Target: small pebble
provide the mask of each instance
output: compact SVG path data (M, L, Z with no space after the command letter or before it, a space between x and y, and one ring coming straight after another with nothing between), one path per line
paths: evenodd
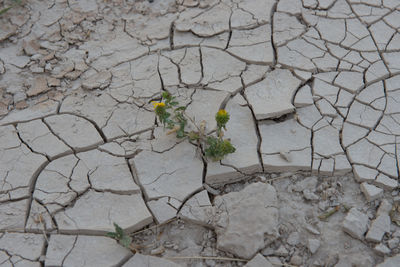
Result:
M320 241L316 239L308 239L307 247L312 254L313 254L319 249L320 245Z
M394 248L398 247L400 240L400 239L396 237L391 239L388 242L388 246L390 249L394 249Z
M306 225L305 228L305 229L311 233L316 234L314 235L319 235L321 234L320 231L310 225Z
M302 257L296 254L292 256L290 262L290 264L298 266L302 264L303 262L303 261Z

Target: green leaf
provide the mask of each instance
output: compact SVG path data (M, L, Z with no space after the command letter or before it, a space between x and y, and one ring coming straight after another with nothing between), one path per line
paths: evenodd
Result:
M162 98L166 99L171 95L167 92L163 92L162 94Z
M114 232L110 232L106 233L106 236L109 237L116 239L117 238L117 234Z
M177 111L182 111L186 110L186 107L185 106L182 106L178 107L174 110Z
M114 224L116 232L116 233L118 236L118 237L122 238L124 235L123 229L117 224L115 222Z
M13 7L14 6L10 6L10 7L5 8L1 10L0 11L0 15L4 14L5 13Z
M179 102L174 101L170 103L171 106L175 106L179 104Z
M177 136L176 134L177 138L184 138L185 136L185 132L181 129L177 131Z
M126 235L120 240L120 244L127 248L129 248L129 247L132 242L132 238L129 236Z

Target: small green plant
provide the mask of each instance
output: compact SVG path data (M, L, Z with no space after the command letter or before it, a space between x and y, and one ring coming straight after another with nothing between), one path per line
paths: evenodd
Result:
M129 249L132 242L132 238L124 233L123 229L117 224L115 223L114 222L115 232L109 232L105 235L112 238L113 238L118 241L121 245Z
M0 10L0 16L8 11L12 8L16 6L21 4L22 2L22 0L12 0L13 4Z
M163 92L161 102L153 102L154 110L159 120L164 126L166 128L170 130L166 133L168 134L176 133L176 138L188 138L192 141L196 141L199 146L201 145L205 148L204 151L205 157L215 161L221 160L227 155L235 152L235 148L231 143L229 139L224 139L224 130L226 131L226 125L231 117L228 112L222 109L217 112L215 116L215 119L217 123L216 136L212 134L206 135L205 132L205 122L202 122L198 127L194 122L185 112L186 107L180 106L175 97L171 96L168 92ZM188 120L193 123L197 130L187 131L184 129L188 124Z

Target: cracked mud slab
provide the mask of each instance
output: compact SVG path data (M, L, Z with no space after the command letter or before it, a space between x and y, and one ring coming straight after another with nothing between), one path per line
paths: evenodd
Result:
M36 266L43 263L42 255L49 254L57 238L66 238L69 244L49 265L61 266L82 264L71 260L78 251L89 249L88 260L95 260L97 253L105 248L119 249L100 235L113 229L114 221L130 233L153 223L163 223L179 215L192 222L210 226L204 219L218 200L227 196L227 185L265 173L306 171L316 175L341 176L352 173L356 183L364 184L349 202L362 197L365 203L385 199L395 205L398 201L398 188L400 152L400 3L395 0L186 0L109 2L96 0L84 1L29 1L11 9L0 17L0 97L0 240L10 240L11 247L0 247L0 266ZM166 135L152 110L151 101L159 100L163 91L172 93L196 122L206 121L207 133L215 129L215 113L222 107L231 114L227 134L237 151L219 162L203 161L196 145ZM315 254L329 246L330 240L316 236L299 247L290 245L295 238L284 242L286 235L273 243L273 253L261 245L259 251L271 264L278 259L293 265L319 264ZM353 252L335 257L337 265L350 263L368 266L380 263L385 255L396 263L396 226L392 222L390 234L372 246L374 251ZM44 231L50 243L41 240L34 257L22 255L28 247L19 253L12 240L35 238ZM304 203L297 208L305 214L309 202L324 212L326 196L310 188L303 188ZM132 258L121 252L118 257L104 257L108 265L158 261L147 256ZM202 245L186 252L215 255ZM368 219L379 221L372 211ZM333 242L347 239L340 235ZM0 9L10 2L1 1ZM92 243L100 249L88 248ZM363 254L374 253L372 258Z

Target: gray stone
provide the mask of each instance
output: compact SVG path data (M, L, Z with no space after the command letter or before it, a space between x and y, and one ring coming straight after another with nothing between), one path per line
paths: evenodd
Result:
M264 247L264 237L267 242L271 242L278 237L277 227L279 216L277 206L277 198L275 189L270 184L255 183L248 186L240 192L234 192L221 196L217 196L214 201L215 205L220 213L219 218L215 223L215 228L217 235L217 247L222 250L232 253L240 257L248 259L252 258L258 250Z
M368 241L377 242L377 243L381 242L384 234L390 232L390 228L391 220L388 214L381 214L374 220L372 222L368 232L366 236L366 240Z
M307 246L308 250L313 254L319 249L320 245L320 241L317 239L308 239Z
M146 266L157 267L177 267L181 266L171 261L161 258L153 256L144 255L137 253L132 257L123 265L121 266L126 267Z
M318 182L318 178L314 176L310 176L305 178L291 186L290 189L296 192L302 192L306 189L313 191L314 191L316 187Z
M355 208L351 208L347 215L342 223L343 231L344 231L355 238L362 240L364 238L364 234L367 230L368 220L368 216L365 214L359 211Z
M300 256L296 254L295 254L291 257L290 262L290 264L297 265L295 266L300 266L303 262L303 258Z
M339 254L339 260L337 264L334 266L341 267L348 267L356 265L357 266L366 266L371 267L375 266L375 262L374 258L372 254L369 250L365 250L363 251L359 251L344 253Z
M392 205L388 200L384 199L381 202L379 207L377 211L377 216L382 215L388 215L392 209Z
M375 169L369 168L362 165L358 165L354 164L353 166L353 170L355 177L358 182L369 182L374 181L377 175L378 175L378 171Z
M299 232L293 232L288 236L287 243L290 245L295 246L300 243L300 236Z
M244 267L272 267L273 265L263 256L259 253L249 261Z
M215 214L215 212L209 199L207 191L203 190L192 197L184 204L179 213L179 217L190 221L196 223L202 224L208 226L212 224Z
M277 256L283 257L287 257L289 255L289 251L285 248L286 247L282 245L276 250L275 250L273 254Z
M377 187L369 184L365 182L360 185L360 188L362 192L363 192L365 197L369 202L379 198L383 196L383 189Z
M383 256L384 256L390 253L391 251L387 246L381 243L381 244L376 245L374 248L374 253L375 251L378 255Z
M303 191L303 195L305 199L311 201L315 201L319 200L319 196L312 192L308 189L307 189Z
M36 78L34 83L31 87L26 93L29 97L38 95L46 92L50 90L50 88L48 87L46 78L42 76L43 77L38 77Z
M77 236L71 235L64 235L54 234L50 236L45 261L45 266L116 266L126 261L132 254L129 250L123 247L110 238L98 236L87 236L81 235Z
M400 239L397 237L395 237L389 240L388 241L388 247L391 249L397 248L400 242Z
M390 178L387 176L381 173L377 176L377 177L375 181L373 182L377 185L387 190L392 190L398 187L398 181L394 179Z

